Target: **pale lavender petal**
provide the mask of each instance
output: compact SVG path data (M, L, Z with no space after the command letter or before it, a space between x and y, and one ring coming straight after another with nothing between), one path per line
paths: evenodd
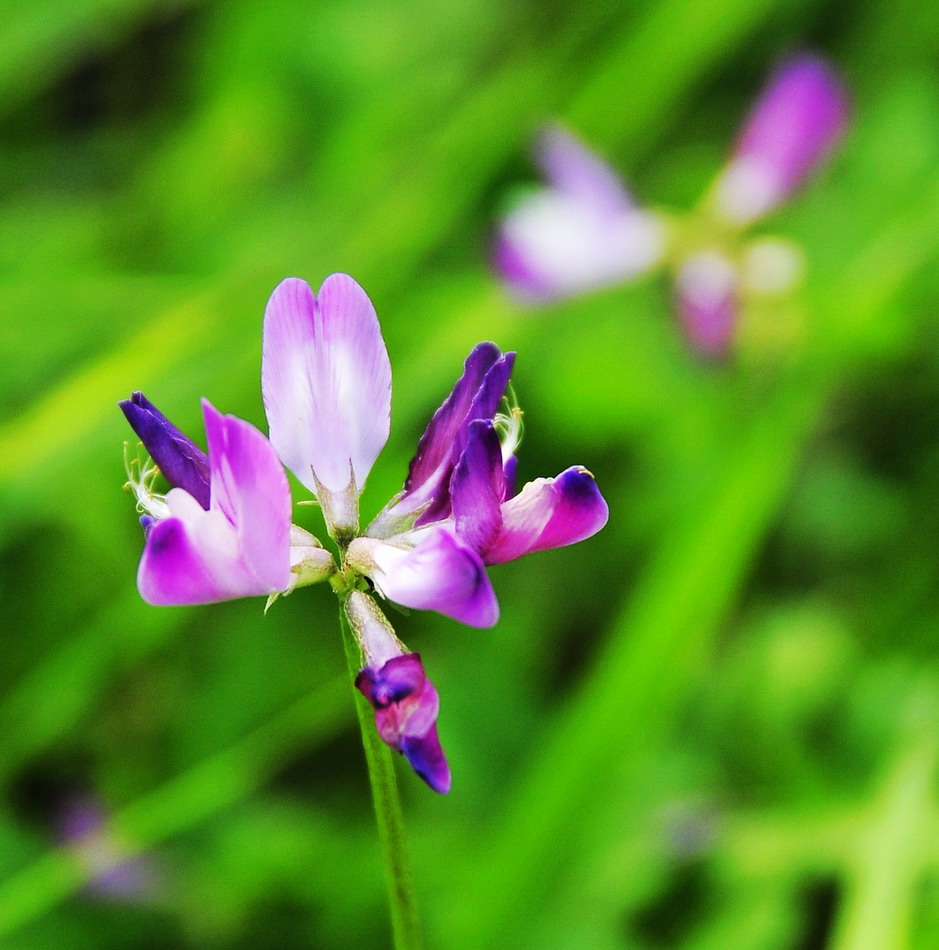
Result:
M682 328L693 347L704 356L713 357L724 355L730 348L737 328L738 316L738 275L732 262L717 252L702 252L689 256L679 267L675 278L676 304Z
M265 593L286 589L290 583L290 537L292 508L289 484L272 446L261 432L248 423L233 416L220 414L206 399L202 403L211 466L212 506L222 511L235 529L237 547L243 564L253 573Z
M542 130L535 143L535 157L548 183L554 188L588 204L598 207L604 213L629 210L635 204L616 172L601 158L576 137L559 125L551 125Z
M351 543L347 552L347 564L370 576L382 595L394 602L417 609L431 609L472 626L487 627L494 625L498 618L498 603L482 562L476 552L461 543L445 529L432 528L420 533L420 539L414 547L405 547L369 538L358 538Z
M501 504L505 494L505 481L500 443L493 424L489 421L477 420L471 424L464 450L452 476L450 489L455 527L459 538L478 552L486 551L495 539L502 525Z
M390 422L391 368L374 309L363 289L349 275L333 274L325 280L316 299L306 282L293 277L284 281L274 290L265 312L262 370L262 387L272 442L283 463L315 494L317 480L330 491L341 492L348 487L351 473L359 491L388 436Z
M497 274L509 290L523 301L544 303L627 281L645 272L661 260L665 245L665 229L658 216L640 209L601 208L578 197L555 189L544 189L525 197L503 217L497 233L492 263Z
M538 479L527 484L518 495L502 505L503 526L494 543L482 556L487 564L503 563L528 553L572 544L590 537L604 526L608 518L608 508L591 473L578 465L566 470L553 479Z
M848 121L847 98L840 78L829 63L817 56L803 55L783 63L772 76L745 123L735 149L733 159L719 181L717 191L718 206L727 219L746 224L770 211L787 198L811 176L843 137Z
M207 456L198 446L175 426L140 392L134 392L129 399L120 401L119 405L127 420L162 473L171 486L182 488L198 500L203 508L208 509L210 503L209 468Z

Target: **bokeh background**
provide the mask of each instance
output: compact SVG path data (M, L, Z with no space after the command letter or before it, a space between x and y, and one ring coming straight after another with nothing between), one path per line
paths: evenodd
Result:
M418 435L480 338L520 351L514 384L526 414L523 479L588 464L611 502L610 526L591 541L493 569L504 615L495 630L475 631L435 615L395 616L400 637L421 653L442 697L440 732L455 774L452 795L439 799L404 768L399 771L423 916L431 948L894 950L936 946L939 923L939 816L936 809L939 571L939 6L906 0L828 4L786 0L665 0L501 3L490 0L269 0L265 3L28 0L7 6L0 49L0 526L4 628L0 656L0 948L47 950L364 948L390 945L369 797L331 592L306 588L263 615L260 602L161 610L140 603L133 580L143 539L123 483L122 442L130 436L114 402L140 388L184 429L201 437L200 396L263 427L258 381L263 303L281 277L352 272L375 300L395 371L392 439L371 475L363 506L373 512L399 487ZM692 206L724 161L738 124L779 55L808 45L843 71L855 105L851 133L820 179L759 229L799 240L808 258L807 284L724 365L702 365L677 332L667 282L656 277L536 311L511 302L486 265L493 221L511 188L534 178L527 148L541 121L558 116L610 158L647 203L678 210ZM91 834L65 842L80 810Z

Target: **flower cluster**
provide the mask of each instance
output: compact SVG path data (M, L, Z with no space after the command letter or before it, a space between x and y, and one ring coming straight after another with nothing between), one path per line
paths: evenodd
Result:
M787 201L816 171L842 138L847 124L847 102L839 78L826 62L814 55L801 55L780 64L745 122L729 160L707 192L698 212L683 222L666 220L665 216L640 207L606 163L564 130L554 127L542 133L534 154L548 185L526 196L500 221L494 255L494 268L513 293L527 302L543 303L600 287L625 282L664 263L672 269L677 312L687 338L697 352L710 356L725 354L732 344L745 298L789 289L801 273L800 251L789 242L764 237L744 244L742 232Z
M376 596L410 608L430 609L476 627L489 627L498 620L498 602L485 568L531 552L574 543L595 534L607 521L607 506L590 472L576 465L553 478L539 478L514 491L521 413L505 399L515 355L483 342L470 352L461 376L424 431L403 488L363 531L359 525L359 498L372 465L389 437L392 372L374 308L362 288L348 275L333 274L315 294L304 281L291 277L277 286L265 310L261 389L271 437L202 401L208 452L204 453L139 392L119 405L154 462L131 466L129 487L134 491L147 540L137 577L142 598L155 605L201 604L248 596L275 598L300 586L330 579L360 645L365 664L355 684L375 709L377 731L436 791L447 792L451 776L437 736L438 696L417 654L407 652L380 609ZM336 557L313 535L292 523L292 496L283 465L315 496L337 550ZM171 486L165 495L154 490L157 471Z

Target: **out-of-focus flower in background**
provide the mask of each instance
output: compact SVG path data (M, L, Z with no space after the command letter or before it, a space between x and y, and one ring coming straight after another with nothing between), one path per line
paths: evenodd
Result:
M56 823L56 832L63 846L74 854L86 874L85 893L101 898L120 901L144 900L154 896L158 883L153 863L144 856L130 854L131 850L110 825L110 817L105 807L96 797L85 795L70 799L63 804Z
M672 272L677 319L692 348L703 357L722 357L732 349L743 309L751 299L784 294L796 288L803 270L801 252L794 244L775 239L745 240L745 230L790 199L814 175L842 139L848 124L848 101L838 74L824 59L811 53L786 59L774 72L744 123L731 157L696 209L684 216L666 217L638 207L610 167L577 140L557 127L549 128L536 142L535 156L548 185L524 198L500 220L493 261L497 274L512 294L529 303L543 303L630 280L661 265Z
M561 126L553 125L542 131L533 152L547 184L522 196L499 223L493 263L510 290L524 301L544 302L627 281L655 266L661 259L665 246L665 226L657 215L639 206L610 166Z

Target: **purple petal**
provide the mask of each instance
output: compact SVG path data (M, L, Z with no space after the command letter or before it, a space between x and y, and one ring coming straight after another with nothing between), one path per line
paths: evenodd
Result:
M209 471L208 458L197 445L177 428L140 392L134 392L131 397L118 403L129 423L160 470L171 486L184 489L198 501L203 508L208 509L210 504Z
M592 536L604 526L608 518L608 508L590 472L578 465L566 470L553 479L538 479L527 484L517 496L502 505L503 526L494 543L482 556L487 564L500 563L517 558L524 554L572 544Z
M262 388L272 442L280 458L315 495L317 480L330 491L341 492L348 488L351 469L357 489L361 490L373 463L386 442L390 426L391 368L374 309L363 289L349 275L333 274L324 281L317 299L304 281L290 277L275 288L265 312L262 366Z
M221 415L206 399L202 403L210 458L213 507L220 509L236 529L238 549L244 562L267 592L286 589L290 582L290 537L292 502L287 478L270 442L252 425L231 415Z
M550 186L523 197L500 222L492 264L505 285L523 300L541 304L630 279L657 263L664 249L664 230L657 217L638 208L614 171L573 136L558 127L547 130L540 138L535 152Z
M417 525L426 525L449 517L451 510L449 486L454 467L462 452L470 424L476 419L491 420L503 399L514 364L515 353L503 354L493 343L479 343L470 353L464 365L464 372L445 401L436 412L420 440L417 453L411 464L405 487L406 504L427 506L417 520Z
M201 604L217 602L242 595L238 593L232 594L218 578L209 563L212 553L201 550L198 540L193 537L182 520L174 517L161 520L152 526L147 536L146 546L138 570L138 587L143 600L155 606ZM230 542L234 543L233 531Z
M559 125L550 125L540 132L535 144L535 157L548 183L554 188L584 202L597 207L605 213L616 211L625 211L633 207L635 203L614 170L602 159L577 138Z
M466 446L454 471L450 488L455 526L459 538L479 553L487 550L499 532L502 522L500 506L505 493L505 482L500 443L493 424L489 421L477 420L470 425Z
M702 252L688 257L678 269L675 283L677 308L682 326L689 341L698 352L707 357L721 356L728 351L735 335L738 319L738 275L732 263L718 252Z
M290 585L290 495L285 476L267 439L247 422L220 414L206 401L202 402L210 452L212 505L207 512L186 490L175 488L165 497L171 516L151 524L138 573L138 586L144 599L155 606L208 603L248 596L258 596L284 590Z
M503 475L505 489L504 490L504 499L507 500L515 496L517 489L518 465L518 456L512 455L505 461Z
M383 741L391 747L404 754L416 772L437 792L444 794L450 789L450 772L438 738L436 722L439 710L439 699L436 689L426 676L419 655L411 653L395 657L379 667L365 667L357 676L355 684L375 709L376 727Z
M451 787L451 772L440 743L436 724L423 736L418 738L406 737L402 740L402 751L417 774L435 791L440 794L447 794Z
M420 533L421 539L414 547L408 548L369 538L358 538L351 543L347 552L347 563L371 577L382 594L390 600L407 607L435 610L458 621L477 627L490 627L498 620L498 603L482 562L476 553L461 543L446 530L433 528Z
M839 76L829 64L817 56L803 55L782 64L772 76L745 123L734 152L734 157L718 184L717 199L722 213L734 222L747 223L767 213L787 198L811 176L843 137L848 121L847 98Z
M439 479L438 471L451 459L453 444L487 372L503 355L494 343L484 342L476 345L465 360L463 373L443 403L436 411L420 439L417 452L410 464L409 471L404 487L406 493L415 492L431 479Z

